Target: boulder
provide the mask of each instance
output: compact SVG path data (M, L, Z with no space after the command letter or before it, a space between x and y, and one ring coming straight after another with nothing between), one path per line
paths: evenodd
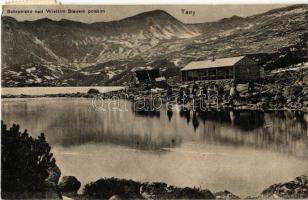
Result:
M61 181L58 186L60 191L63 193L61 194L69 194L74 195L72 194L77 194L78 191L81 185L81 184L76 177L72 176L66 176L62 177Z
M164 183L155 182L153 183L147 183L143 184L140 188L140 192L143 198L148 199L213 199L216 197L208 190L203 190L199 188L189 188L191 187L180 188L172 186L168 186Z
M304 98L308 100L308 86L305 86L302 91L303 95ZM308 81L307 82L308 84Z
M214 193L214 195L216 198L217 199L239 199L241 198L233 194L227 190L223 190L225 191L222 191Z
M280 183L272 185L266 189L261 192L260 198L288 198L297 199L308 198L308 176L304 175L297 177L293 180L288 182Z
M153 182L155 183L144 183L140 188L140 194L146 199L155 199L162 198L162 197L166 191L167 184L158 182Z
M308 74L306 70L306 73L302 75L302 80L305 84L306 83L308 82Z
M122 198L118 195L114 195L110 197L109 200L122 200Z
M87 93L90 94L99 94L100 93L98 89L90 88Z
M287 98L287 99L291 99L298 95L298 94L302 92L303 88L302 86L296 85L293 85L285 87L283 94L283 96Z
M171 198L176 199L215 199L215 196L208 190L203 190L196 188L192 188L186 187L184 188L177 188L172 194Z
M56 164L55 166L48 169L48 172L49 174L46 180L46 182L53 183L56 185L57 185L61 175L61 172L58 166Z
M50 184L50 182L46 182L44 187L44 191L41 192L36 194L33 198L42 199L62 199L62 195L61 192L60 192L58 187L54 183Z
M90 183L86 185L84 190L84 194L87 198L94 199L117 199L121 198L126 199L215 199L215 197L209 190L205 190L198 188L191 188L187 187L183 188L173 187L175 186L169 186L165 183L158 182L148 183L142 183L130 180L111 178L107 178L105 179L100 179L95 182Z
M142 199L142 197L140 194L140 189L141 183L131 180L120 179L114 178L103 178L85 185L84 191L84 195L90 198L97 199L108 199L115 195L117 195L124 198L125 199Z

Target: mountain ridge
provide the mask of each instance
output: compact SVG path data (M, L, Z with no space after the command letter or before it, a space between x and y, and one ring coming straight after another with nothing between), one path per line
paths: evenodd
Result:
M156 17L162 15L163 15L166 17L173 18L178 21L184 24L183 22L179 20L175 17L170 14L166 11L159 9L149 11L135 14L134 15L122 18L117 20L104 21L88 22L90 23L80 21L72 20L64 18L62 18L58 20L56 20L46 17L33 20L26 20L20 21L15 18L11 16L1 16L2 20L10 20L22 23L24 22L26 23L45 22L66 22L82 24L89 25L96 25L105 24L111 22L120 22L138 18L149 17Z
M185 24L163 10L155 10L131 16L120 20L105 22L86 23L67 20L54 21L48 18L35 21L19 22L13 18L2 16L2 32L4 40L2 42L3 51L2 58L3 63L2 84L6 86L69 85L89 85L122 84L128 81L127 74L134 65L148 65L155 63L161 70L172 71L177 75L179 69L190 61L206 59L213 56L218 57L241 55L250 55L262 65L268 69L283 67L305 61L307 57L307 5L293 5L273 10L263 13L246 17L233 16L229 18L211 22L191 24ZM27 73L26 68L35 66L36 70ZM15 78L20 73L21 77ZM42 70L38 69L40 64Z

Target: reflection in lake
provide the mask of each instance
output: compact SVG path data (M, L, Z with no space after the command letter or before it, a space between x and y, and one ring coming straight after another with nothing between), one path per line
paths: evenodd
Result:
M184 110L180 110L180 116L186 119L186 122L189 124L192 118L192 126L201 141L207 143L228 145L237 146L244 146L258 148L269 149L286 153L295 154L293 155L308 157L308 133L307 129L308 119L308 114L298 111L273 111L265 113L260 111L252 111L248 110L244 111L226 110L201 112L201 113L182 109ZM199 128L199 122L203 123Z
M180 145L183 140L188 141L192 140L204 143L219 144L237 146L245 146L257 148L268 149L300 156L308 156L308 147L307 114L300 112L287 112L279 111L264 113L260 111L234 111L230 110L210 111L199 113L188 110L182 109L178 111L170 106L166 109L164 106L161 110L147 111L134 110L132 106L125 105L128 111L100 111L92 107L91 100L83 99L59 99L56 100L50 99L34 99L2 100L2 118L10 124L14 121L20 123L21 127L27 127L31 133L39 134L41 132L46 132L48 140L54 145L69 146L83 144L88 142L107 143L122 145L140 149L156 150L173 146Z
M224 110L220 110L222 111L213 111L203 112L200 116L200 117L204 123L207 121L211 121L218 122L224 124L233 125L231 126L240 129L244 131L251 131L260 127L264 125L264 113L260 111L248 111L250 110L244 111Z
M126 108L121 111L104 111L93 108L91 99L47 98L39 99L2 99L2 119L9 125L15 122L32 134L37 134L44 132L55 153L57 161L64 175L75 175L84 183L98 179L98 176L116 176L120 178L129 178L145 181L162 181L181 186L201 186L216 190L229 189L239 195L253 195L272 183L283 181L308 172L308 133L307 129L308 115L300 112L276 112L238 111L226 110L217 112L211 111L200 113L168 107L150 112L136 111L129 102L122 102ZM279 167L282 171L271 172Z

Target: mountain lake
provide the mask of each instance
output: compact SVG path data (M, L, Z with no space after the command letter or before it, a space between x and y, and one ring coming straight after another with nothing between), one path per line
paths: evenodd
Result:
M2 100L2 119L9 127L14 123L18 123L22 130L27 129L31 135L36 136L43 132L51 146L62 176L73 175L81 181L82 186L103 177L113 177L131 179L138 181L159 181L178 186L194 186L209 189L214 192L223 190L227 190L242 197L257 195L265 188L275 183L291 180L295 177L308 172L308 113L287 111L260 112L256 111L216 111L197 113L182 111L178 109L168 110L163 106L159 111L149 114L134 111L132 102L121 100L119 104L123 109L105 111L94 106L93 99L79 98L10 98Z

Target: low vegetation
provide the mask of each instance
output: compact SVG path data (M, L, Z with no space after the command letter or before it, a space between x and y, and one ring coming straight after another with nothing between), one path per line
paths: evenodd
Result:
M1 170L2 174L1 179L1 183L2 197L7 198L6 194L21 194L25 192L35 193L45 190L45 179L49 176L48 169L55 167L55 160L50 152L51 146L47 143L43 133L37 138L30 137L27 131L21 132L19 125L15 124L9 129L1 120Z

